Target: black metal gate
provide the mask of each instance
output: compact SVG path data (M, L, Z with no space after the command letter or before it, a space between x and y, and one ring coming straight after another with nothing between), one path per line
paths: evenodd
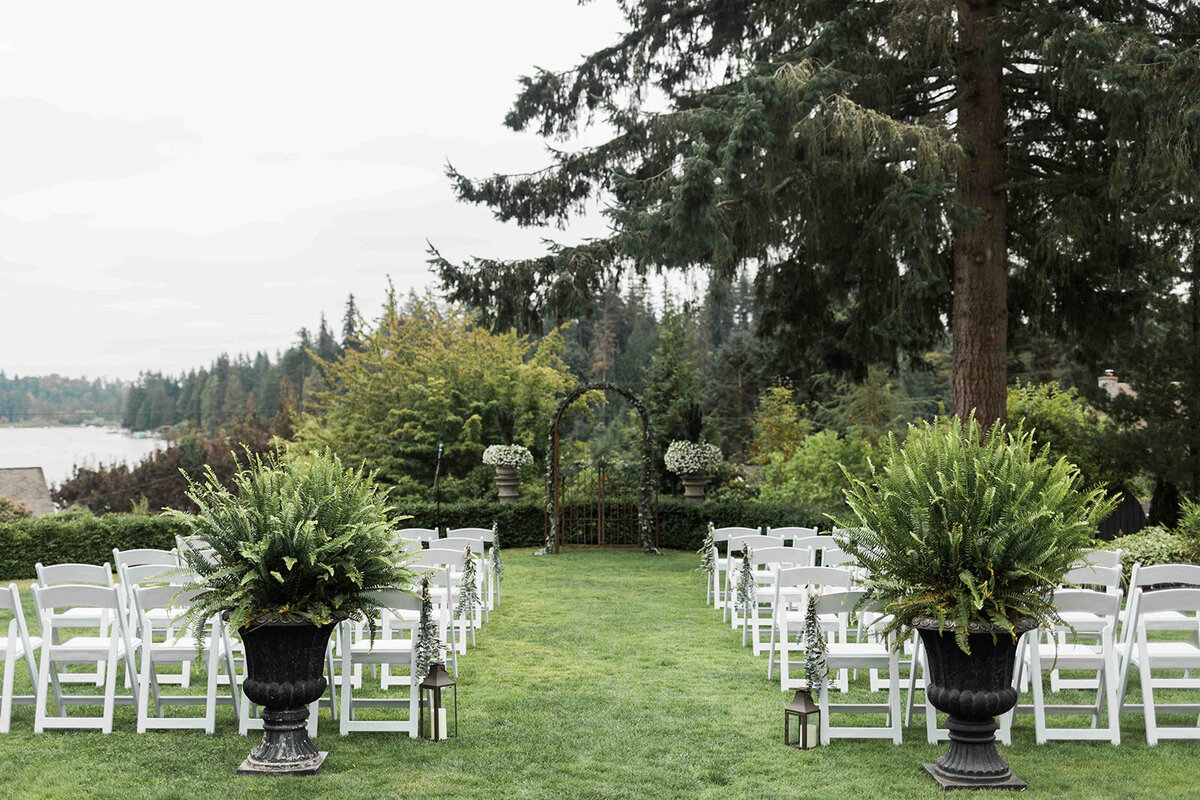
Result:
M639 493L636 469L631 465L614 464L601 459L594 462L576 462L560 469L559 502L557 506L557 527L561 543L569 545L632 546L641 544L638 507ZM657 530L655 530L655 545L657 545Z

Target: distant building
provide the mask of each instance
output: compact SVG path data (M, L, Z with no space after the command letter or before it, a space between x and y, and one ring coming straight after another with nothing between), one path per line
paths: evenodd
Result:
M35 517L43 516L54 512L54 507L44 475L42 467L19 467L17 468L0 468L0 496L20 503L30 510Z
M1128 395L1137 398L1137 392L1127 383L1119 381L1113 370L1110 369L1105 371L1104 375L1099 376L1098 381L1098 386L1107 393L1110 398L1115 397L1120 394Z

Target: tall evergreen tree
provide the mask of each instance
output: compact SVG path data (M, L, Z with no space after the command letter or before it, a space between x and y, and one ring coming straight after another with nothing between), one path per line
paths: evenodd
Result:
M450 263L432 250L430 258L451 298L482 309L498 324L529 328L576 313L617 273L703 267L723 277L751 264L763 303L762 330L786 340L780 352L793 376L832 371L862 378L869 363L895 364L898 350L916 356L938 342L948 319L954 335L954 411L976 411L984 424L1004 417L1008 328L1031 325L1090 353L1102 351L1160 283L1163 241L1196 214L1196 157L1200 123L1200 5L1190 0L1078 0L1024 4L987 0L772 0L744 4L724 0L621 0L628 28L613 45L586 57L576 68L527 76L505 124L564 141L596 120L616 131L606 142L582 149L554 148L550 166L538 172L476 179L448 170L460 200L489 205L499 218L523 225L563 224L598 196L608 199L611 235L523 260ZM669 107L660 113L646 107L662 96Z

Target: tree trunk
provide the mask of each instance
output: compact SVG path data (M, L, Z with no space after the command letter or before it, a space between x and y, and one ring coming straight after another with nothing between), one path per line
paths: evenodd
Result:
M997 28L1001 12L999 3L958 0L959 42L957 59L959 103L957 121L958 135L966 151L958 176L957 201L976 211L980 218L966 229L956 231L954 243L954 284L953 307L954 345L953 412L963 417L973 412L984 427L1006 419L1007 304L1006 299L1007 263L1005 224L1005 108L1002 90L1003 51Z

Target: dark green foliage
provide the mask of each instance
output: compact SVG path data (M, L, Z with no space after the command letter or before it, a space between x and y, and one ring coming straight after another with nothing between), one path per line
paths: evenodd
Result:
M867 571L867 591L893 615L887 630L907 630L916 617L934 617L943 625L954 624L958 645L968 653L967 625L972 622L1012 632L1021 619L1030 618L1042 625L1054 617L1053 589L1089 546L1093 546L1096 527L1116 505L1101 490L1085 491L1078 470L1063 458L1053 462L1034 449L1030 433L1009 434L996 425L986 434L973 417L964 422L956 418L912 426L901 446L890 436L881 469L874 469L870 482L855 479L846 499L855 517L841 525L850 529L835 538Z
M100 564L112 561L112 550L145 548L170 549L175 547L175 536L188 533L184 521L165 516L118 514L95 516L85 511L67 511L36 518L31 518L0 524L0 581L35 578L34 564L75 563Z
M130 384L121 381L77 379L57 375L9 377L0 369L0 421L13 424L75 425L99 419L113 424L121 419L121 410Z
M195 593L186 620L198 629L214 614L224 614L231 631L272 619L303 619L315 625L365 617L373 640L375 629L373 590L406 588L414 577L390 542L393 519L372 474L344 467L338 457L315 453L299 459L250 456L228 490L211 471L203 483L192 483L189 495L199 510L196 515L172 514L216 553L210 557L190 548L183 552L186 564L196 575L184 590Z
M1135 533L1119 537L1102 545L1108 549L1122 549L1123 582L1128 586L1133 564L1138 563L1144 566L1179 563L1195 563L1200 560L1200 549L1186 537L1159 526L1149 526Z

